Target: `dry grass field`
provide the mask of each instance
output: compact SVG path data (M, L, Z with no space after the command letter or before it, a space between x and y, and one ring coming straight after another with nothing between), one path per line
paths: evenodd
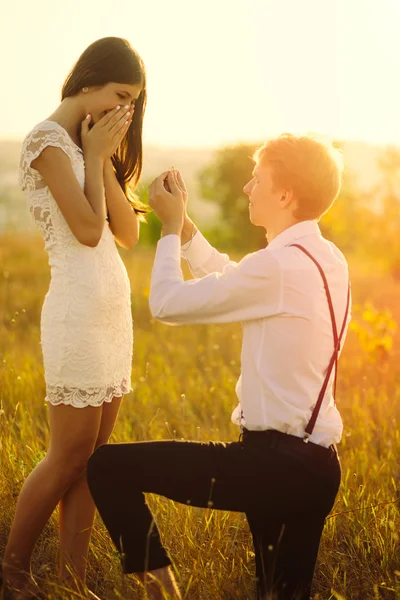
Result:
M400 284L370 265L350 259L353 280L354 322L341 359L337 399L345 424L345 432L339 449L343 472L342 486L335 506L324 531L314 582L314 599L359 600L400 599L400 541L399 537L400 477L400 353L393 321L400 323ZM132 385L134 390L125 398L112 441L172 438L226 440L238 439L237 429L230 422L230 413L235 404L234 387L239 371L241 332L240 325L167 327L150 319L147 303L153 251L139 248L131 252L121 251L131 277L135 338ZM3 554L19 490L25 477L44 455L48 441L48 431L39 326L41 307L49 280L47 260L39 238L0 237L0 561ZM253 552L249 531L243 515L182 506L158 497L149 497L166 545L173 558L178 580L184 596L187 600L241 600L253 598ZM142 591L133 578L122 578L118 556L101 521L98 517L91 546L88 579L90 587L104 600L139 598ZM34 553L33 572L50 599L78 598L57 586L55 578L57 555L57 516L55 512L39 540Z

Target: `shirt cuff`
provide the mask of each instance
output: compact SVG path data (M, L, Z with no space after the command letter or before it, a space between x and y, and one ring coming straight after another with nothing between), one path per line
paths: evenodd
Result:
M169 234L160 238L157 244L156 255L155 259L157 260L157 258L162 261L163 258L172 256L177 259L178 263L180 263L181 253L180 236L173 234Z
M201 233L198 230L190 241L181 246L181 255L185 260L189 262L192 269L197 270L209 260L213 252L213 248Z

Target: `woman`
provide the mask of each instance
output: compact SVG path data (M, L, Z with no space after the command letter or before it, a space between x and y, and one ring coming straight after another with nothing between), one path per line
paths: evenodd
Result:
M130 391L132 352L132 323L129 278L114 241L126 248L134 248L139 236L139 220L146 209L129 195L128 185L137 183L142 170L142 124L146 101L146 80L143 62L126 40L111 37L97 40L84 51L64 83L61 104L49 118L35 126L23 142L20 169L20 182L27 195L31 213L43 236L51 270L51 283L43 305L41 320L41 343L43 353L51 438L48 453L25 481L17 503L16 512L3 560L3 576L11 589L18 590L17 600L29 598L36 588L30 573L30 560L35 543L58 503L60 510L60 580L67 585L77 582L84 589L87 555L95 509L86 482L86 463L95 448L107 442L113 430L123 395Z

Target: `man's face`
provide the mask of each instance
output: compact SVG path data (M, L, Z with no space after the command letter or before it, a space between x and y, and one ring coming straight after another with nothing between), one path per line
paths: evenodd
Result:
M250 221L255 225L267 228L274 224L277 215L280 209L280 202L283 190L274 185L272 175L272 168L268 165L262 165L256 164L253 173L253 177L246 185L243 190L245 194L249 197L249 215Z

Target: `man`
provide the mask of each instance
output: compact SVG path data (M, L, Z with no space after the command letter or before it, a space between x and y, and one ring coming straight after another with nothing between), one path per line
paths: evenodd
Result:
M337 362L349 320L350 290L346 260L336 247L322 237L317 222L331 206L340 190L342 171L340 154L332 147L308 136L284 135L267 143L256 152L253 179L243 188L249 199L250 222L266 229L269 246L236 263L210 246L186 214L186 189L178 172L164 173L151 184L148 199L163 225L152 274L150 308L155 318L170 324L243 322L242 372L236 388L239 404L232 417L242 430L238 443L200 443L184 441L160 441L102 446L94 454L88 464L88 482L97 506L117 548L123 553L124 572L154 575L147 588L151 598L160 598L163 585L173 598L180 598L159 534L142 492L157 493L177 501L203 507L245 512L253 538L256 558L257 598L308 599L324 521L333 506L340 482L340 468L335 446L342 436L342 421L333 399ZM180 267L181 252L196 279L184 282Z

